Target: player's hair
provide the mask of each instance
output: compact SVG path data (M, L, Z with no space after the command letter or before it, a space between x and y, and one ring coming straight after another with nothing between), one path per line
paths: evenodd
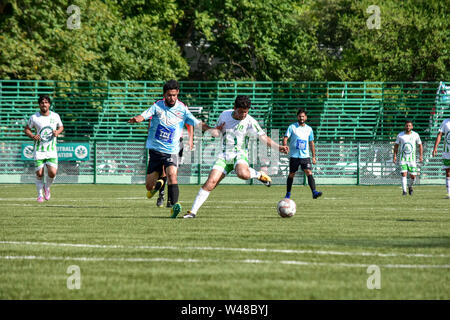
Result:
M178 90L180 89L179 84L176 80L170 80L166 82L163 87L163 94L164 94L169 90Z
M43 100L47 100L51 105L51 100L49 96L45 94L41 95L40 95L38 99L38 100L39 105Z
M405 124L409 123L413 124L412 120L406 119L405 122Z
M304 113L306 116L307 114L306 110L302 109L304 108L299 108L297 112L297 116L302 113Z
M234 105L235 108L250 108L251 106L251 101L249 97L245 95L238 95L235 100Z

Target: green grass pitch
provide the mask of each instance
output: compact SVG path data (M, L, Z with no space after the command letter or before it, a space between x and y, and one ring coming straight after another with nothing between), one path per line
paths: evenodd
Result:
M1 236L0 241L0 299L116 299L185 300L210 299L225 300L382 299L450 299L450 200L445 199L445 186L416 186L413 196L402 196L400 186L319 186L324 193L322 198L313 201L308 186L294 186L292 198L298 203L295 217L283 219L278 216L275 207L286 191L284 186L267 187L260 185L220 186L213 191L195 219L170 219L170 209L155 207L156 199L146 200L144 185L59 185L52 186L52 199L41 204L36 202L34 185L0 185ZM200 186L181 185L180 199L184 214L191 206Z

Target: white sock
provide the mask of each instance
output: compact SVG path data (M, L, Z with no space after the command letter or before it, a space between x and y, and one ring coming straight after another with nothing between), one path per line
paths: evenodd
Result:
M49 189L54 180L54 178L49 178L51 177L47 176L46 183L46 188Z
M191 213L196 214L199 209L207 199L210 193L210 192L205 190L202 188L201 187L196 197L191 209Z
M446 185L448 196L450 196L450 178L447 177L446 180Z
M44 184L43 182L43 178L40 179L36 177L36 187L38 195L38 197L42 197L43 195L43 188Z
M256 178L257 180L261 175L261 173L256 171L256 170L250 167L249 168L250 174L250 178L252 179Z
M402 180L401 178L403 192L406 192L407 190L407 177L403 177L402 175Z
M415 181L416 180L411 178L409 183L408 187L412 187L414 185Z

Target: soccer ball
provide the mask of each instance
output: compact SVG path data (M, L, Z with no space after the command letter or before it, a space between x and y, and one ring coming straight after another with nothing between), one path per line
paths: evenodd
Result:
M278 213L282 218L291 217L296 213L296 203L292 200L288 198L283 198L285 199L280 200L277 205L277 211Z

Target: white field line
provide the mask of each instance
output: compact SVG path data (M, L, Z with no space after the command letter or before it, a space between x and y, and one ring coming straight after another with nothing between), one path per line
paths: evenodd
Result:
M350 267L367 268L371 264L330 263L313 262L301 261L287 261L283 260L279 261L251 259L239 260L223 260L201 259L188 259L152 258L116 258L94 257L63 257L51 256L47 257L43 256L0 256L0 260L29 260L52 261L72 261L95 262L145 262L149 263L154 262L166 262L189 263L230 263L253 264L283 264L290 265L313 266L340 267ZM450 265L419 265L397 264L388 264L386 265L379 265L379 267L387 268L400 269L450 269Z
M350 256L366 256L389 257L441 258L446 258L450 257L450 254L426 254L418 253L414 254L402 253L388 253L366 252L351 252L335 251L313 250L278 249L256 248L238 248L216 247L197 247L157 246L135 246L113 245L85 244L65 243L43 242L17 241L0 241L0 244L25 245L47 246L66 247L89 248L114 249L128 249L151 250L175 250L214 251L227 251L269 253L309 254L327 255Z

